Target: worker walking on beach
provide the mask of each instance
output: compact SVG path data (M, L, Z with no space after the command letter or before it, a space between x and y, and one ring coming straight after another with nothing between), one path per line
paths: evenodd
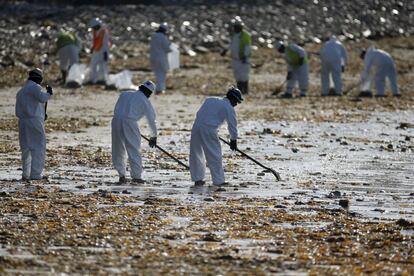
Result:
M92 18L89 25L93 32L93 41L92 45L91 50L92 55L90 63L90 81L95 84L96 83L100 83L107 84L109 72L108 66L110 54L111 40L109 29L107 27L99 18Z
M244 23L238 15L231 21L233 28L233 33L230 46L232 62L232 68L234 77L237 83L237 87L241 92L243 94L248 94L249 90L249 85L250 63L249 61L251 53L251 36L244 28ZM221 53L223 57L227 52L226 50Z
M81 43L76 33L70 31L62 30L58 36L57 41L57 47L62 78L63 85L66 81L66 78L70 68L72 65L79 62L79 54L81 47Z
M288 67L288 72L286 77L287 83L287 87L285 93L280 96L283 98L292 98L292 91L297 81L299 82L300 94L301 97L305 97L307 93L308 87L308 81L309 75L308 70L308 58L305 49L293 43L289 43L287 46L283 41L278 41L276 47L279 53L283 54Z
M38 180L42 179L45 161L46 149L45 121L46 119L45 105L53 93L51 86L46 86L47 92L42 91L41 84L43 80L43 74L41 70L36 68L29 72L29 76L24 86L17 93L16 98L15 113L19 120L18 124L19 132L19 142L21 150L22 168L22 181Z
M133 184L138 184L146 182L141 178L142 170L142 162L140 150L141 142L141 136L138 122L142 117L146 116L151 132L151 137L149 143L149 147L155 147L157 142L156 114L149 98L156 88L154 83L148 80L139 86L139 90L126 91L121 93L115 106L114 114L111 125L112 129L112 162L119 175L119 184L126 184L126 153L128 156Z
M345 48L339 40L335 36L331 36L331 37L323 46L320 51L321 67L321 89L322 87L321 95L326 96L331 95L342 96L343 93L342 74L345 70L345 67L347 63L347 53ZM330 93L330 79L332 79L335 89L334 93Z
M372 92L370 91L372 76L375 76L375 84L377 92L376 97L385 97L385 82L387 77L389 80L392 92L394 96L400 96L400 93L397 81L397 74L396 67L395 63L390 54L383 50L377 49L372 47L367 50L364 49L361 51L360 58L364 60L364 69L361 75L361 91L360 96L372 96Z
M236 114L234 107L243 101L242 95L239 89L232 87L227 92L226 96L222 98L211 97L206 99L197 113L196 118L191 131L190 152L189 163L190 161L190 170L192 181L194 181L196 186L203 185L205 176L206 164L206 159L211 173L213 185L220 186L227 184L225 181L224 172L222 164L222 156L221 147L218 135L218 128L226 121L228 126L228 130L231 138L230 147L233 151L237 149L237 141L238 135Z
M170 47L171 43L169 40L167 35L168 31L168 24L164 22L159 27L156 32L155 31L151 37L150 46L150 61L151 67L155 75L156 79L156 88L157 86L156 94L160 94L165 93L166 85L166 81L167 73L169 69L168 57L168 53L172 51Z

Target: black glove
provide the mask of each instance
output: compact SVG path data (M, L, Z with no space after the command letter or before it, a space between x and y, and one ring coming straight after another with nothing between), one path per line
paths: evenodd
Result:
M237 150L237 140L230 140L230 149L233 151Z
M247 58L245 57L244 56L241 60L242 63L245 64L247 63Z
M290 71L288 71L286 78L286 80L290 80L292 77L292 72Z
M299 66L303 65L304 61L304 58L300 57L302 58L299 58L298 66L299 64Z
M47 85L46 84L46 89L48 94L53 95L53 90L51 86Z
M221 53L220 54L221 56L225 56L227 52L227 49L223 49Z
M345 66L343 64L341 67L341 72L344 73L345 71Z
M149 140L149 146L152 148L156 146L157 144L157 137L151 137Z
M105 52L103 54L104 61L107 62L108 60L108 54L109 53Z
M45 122L48 118L48 115L46 113L44 118Z

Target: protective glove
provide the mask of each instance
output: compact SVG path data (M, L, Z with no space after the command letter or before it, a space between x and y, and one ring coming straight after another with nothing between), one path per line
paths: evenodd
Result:
M345 71L345 66L343 64L341 67L341 72L344 73Z
M301 66L302 66L304 62L304 58L302 57L300 58L299 59L298 65Z
M51 95L53 95L53 90L51 86L47 85L46 84L46 89L48 94Z
M237 150L237 140L230 140L230 149L233 151Z
M157 137L151 137L149 140L149 146L152 148L156 146L157 144Z
M288 71L286 78L286 80L290 80L292 77L292 72L290 71Z
M221 56L225 56L227 52L227 49L223 49L221 53L220 54Z
M107 62L108 60L108 54L109 53L105 52L103 54L104 61Z
M245 57L244 56L241 60L242 63L245 64L247 63L247 58Z

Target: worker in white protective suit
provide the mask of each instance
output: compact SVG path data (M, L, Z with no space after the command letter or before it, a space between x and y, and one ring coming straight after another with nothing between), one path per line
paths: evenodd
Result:
M321 95L326 96L331 95L342 96L343 92L342 76L340 75L345 71L345 67L347 64L347 53L345 48L342 44L336 37L337 36L332 36L323 46L320 51L321 67L321 84L322 88ZM331 77L334 84L335 91L332 93L330 93L330 79Z
M109 30L105 24L98 18L93 18L90 22L90 28L92 28L93 34L93 38L92 45L91 49L92 55L90 63L90 79L91 83L100 83L107 84L109 72L108 65L110 55L111 39Z
M156 79L156 87L157 89L156 94L160 94L165 93L166 85L166 81L167 73L169 69L168 57L168 53L172 51L170 47L171 43L168 38L167 31L168 33L168 24L164 22L159 27L155 33L151 36L150 47L150 61L151 67L155 75Z
M236 16L231 22L233 26L233 34L230 46L232 62L233 75L237 83L237 87L241 92L243 94L248 94L249 90L249 86L250 62L249 62L251 51L251 35L244 29L244 23L239 16ZM228 51L224 50L221 55L224 56Z
M62 81L63 85L66 81L66 78L71 66L74 64L79 62L79 53L81 48L81 44L80 40L75 32L67 31L63 30L58 36L57 41L57 48L59 59L60 66L62 77Z
M301 97L305 97L307 93L308 87L309 70L308 65L308 58L305 49L293 43L289 43L287 46L283 41L278 41L276 47L279 53L283 54L288 67L288 72L286 77L287 85L286 92L280 96L283 98L293 98L292 91L297 81L299 82L300 94Z
M364 60L364 69L361 75L361 91L360 96L372 96L372 92L370 90L372 76L375 76L375 84L377 92L376 97L385 97L385 81L387 77L389 80L392 92L394 96L400 96L400 93L397 81L397 76L396 67L395 63L390 54L382 50L372 47L367 50L362 50L360 58Z
M112 162L119 175L119 183L122 184L126 183L126 153L128 156L133 184L138 184L146 182L141 178L142 170L142 162L140 150L141 141L140 130L137 122L143 117L146 116L151 132L151 137L149 140L149 147L155 147L157 142L156 114L149 98L155 90L155 84L151 81L147 81L140 85L138 91L132 90L121 93L116 104L112 121Z
M222 156L221 147L218 135L218 129L226 120L231 139L230 146L231 150L237 150L237 140L238 136L236 115L234 107L243 101L242 95L239 89L233 87L228 90L226 97L222 98L211 97L206 99L197 113L196 118L191 131L190 152L190 158L189 156L191 179L195 182L195 186L203 185L205 176L206 164L206 159L211 173L213 185L219 186L226 185L222 163Z
M44 124L46 119L45 104L49 99L53 93L51 86L46 86L47 93L43 92L41 85L43 78L43 74L41 70L37 68L29 71L29 77L25 84L18 92L16 96L16 100L15 113L19 120L18 124L19 130L19 142L22 155L22 181L41 180L45 162L46 144L46 140Z

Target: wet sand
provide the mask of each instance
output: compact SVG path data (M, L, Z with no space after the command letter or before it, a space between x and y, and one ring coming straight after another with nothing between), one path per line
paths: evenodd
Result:
M283 79L285 67L275 55L275 62L267 61L259 68L253 70L251 95L237 108L240 135L239 148L280 173L283 181L277 182L271 174L222 145L226 179L231 185L222 189L213 188L209 176L205 187L193 188L188 171L156 149L150 149L143 140L142 149L145 185L116 185L117 175L111 165L110 144L110 120L119 91L108 91L99 86L89 86L74 90L59 88L55 82L55 97L48 104L46 174L48 179L27 184L19 181L21 177L17 122L13 116L16 88L1 88L0 133L0 272L7 274L49 273L108 274L118 273L131 274L284 274L345 274L376 273L409 275L414 273L413 245L414 197L414 96L412 92L412 60L399 68L403 97L357 99L357 89L340 98L319 96L317 60L313 60L310 97L281 100L271 96L271 90ZM190 131L196 111L207 95L219 95L232 80L227 61L214 54L183 58L184 69L171 74L167 94L151 98L158 115L159 129L159 144L184 162L188 162ZM354 60L345 76L345 85L358 81L358 60ZM134 83L152 77L148 71L134 71ZM256 54L257 64L273 53L264 51ZM148 134L148 128L143 120L141 133ZM220 130L221 137L227 137L226 127ZM412 57L412 49L405 54Z

